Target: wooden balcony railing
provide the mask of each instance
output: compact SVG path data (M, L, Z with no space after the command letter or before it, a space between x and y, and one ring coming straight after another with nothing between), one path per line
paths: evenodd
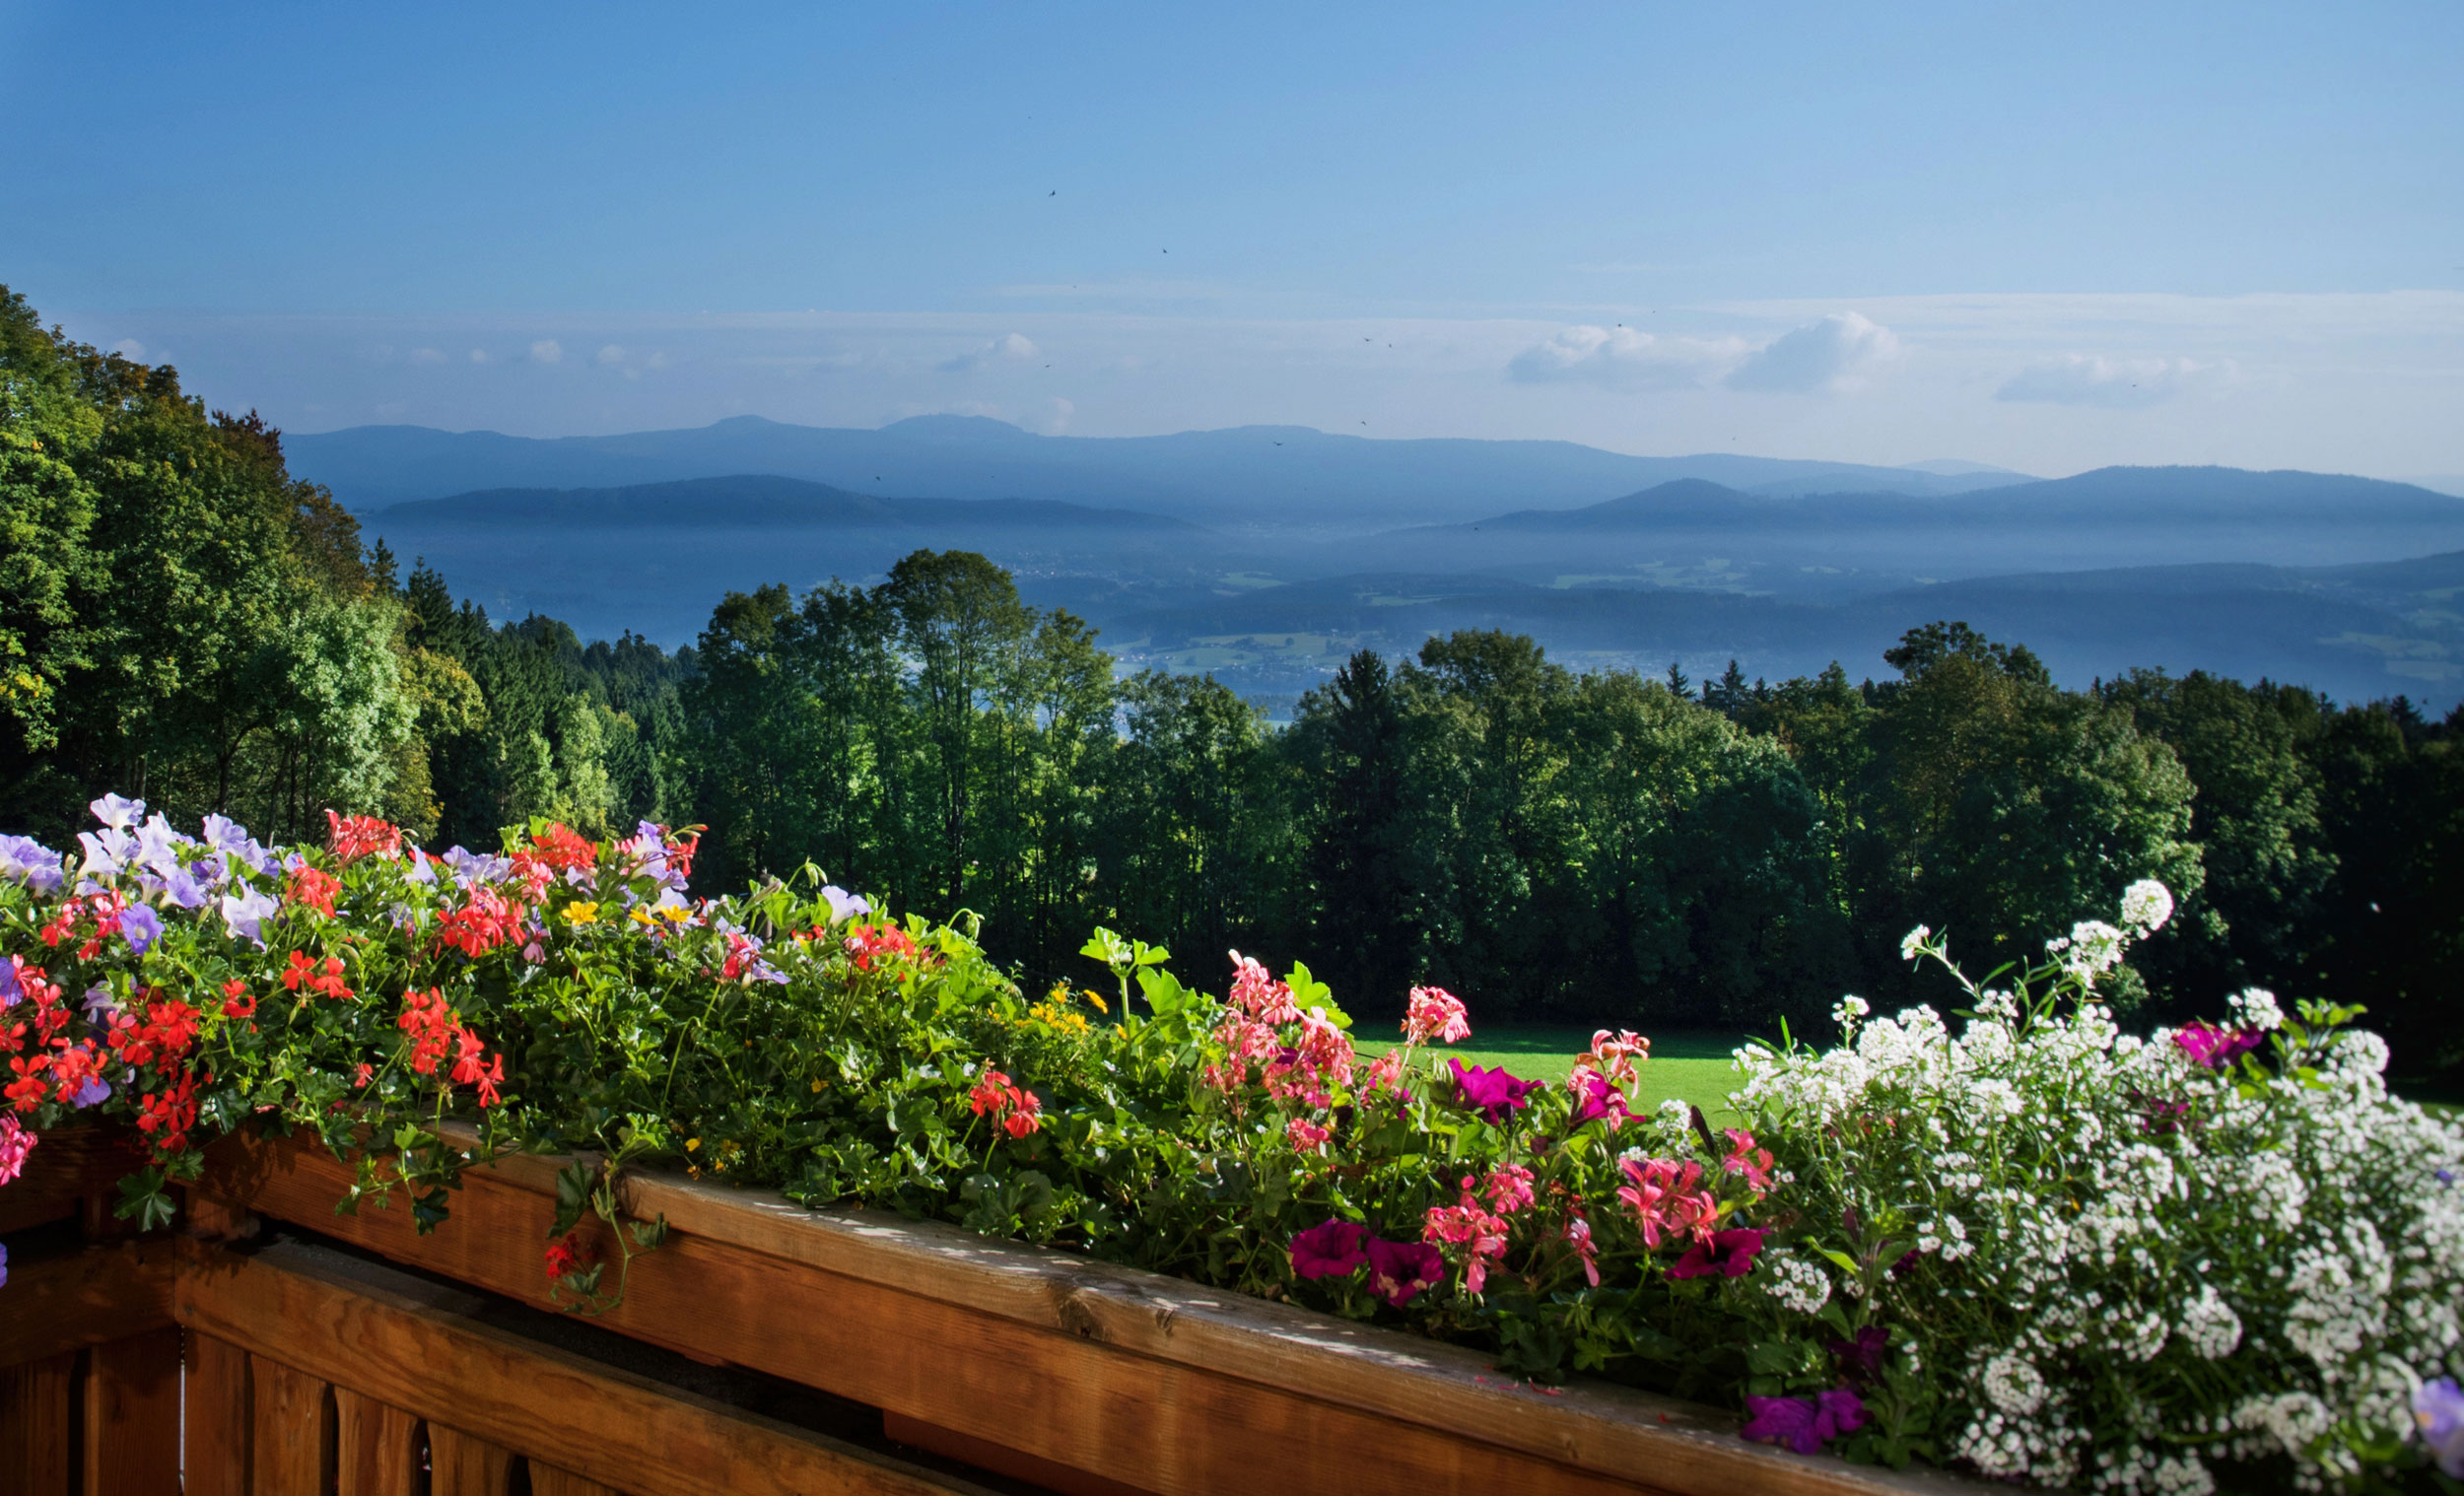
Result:
M1215 1492L1639 1492L1861 1496L1979 1487L1804 1458L1739 1440L1733 1417L1603 1384L1545 1393L1493 1373L1477 1353L1183 1282L873 1211L806 1211L767 1194L657 1175L633 1178L626 1208L671 1222L668 1243L636 1263L626 1303L591 1325L540 1312L557 1160L514 1159L469 1174L445 1227L420 1237L401 1208L335 1215L350 1170L310 1142L232 1140L218 1146L179 1238L112 1243L89 1191L103 1155L59 1149L45 1187L0 1217L13 1251L12 1281L0 1290L0 1493L475 1493L931 1492L1041 1489L1099 1496Z

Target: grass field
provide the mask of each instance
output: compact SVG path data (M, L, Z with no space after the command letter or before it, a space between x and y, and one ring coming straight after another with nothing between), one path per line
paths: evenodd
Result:
M1701 1108L1715 1126L1731 1116L1726 1098L1736 1081L1729 1054L1748 1037L1733 1032L1652 1034L1652 1058L1641 1066L1638 1085L1628 1104L1640 1114L1673 1097ZM1589 1048L1592 1029L1555 1026L1500 1026L1481 1027L1463 1045L1433 1047L1435 1054L1460 1058L1468 1065L1502 1067L1520 1077L1559 1080L1569 1075L1574 1057ZM1373 1055L1393 1047L1384 1042L1359 1041L1360 1052Z

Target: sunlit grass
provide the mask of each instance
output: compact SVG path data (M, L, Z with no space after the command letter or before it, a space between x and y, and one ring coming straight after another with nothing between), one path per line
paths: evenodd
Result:
M1733 1032L1677 1032L1653 1034L1652 1058L1643 1064L1629 1105L1638 1113L1648 1112L1672 1097L1700 1108L1715 1125L1735 1120L1726 1100L1737 1082L1730 1055L1748 1036ZM1589 1048L1592 1029L1545 1025L1482 1026L1463 1045L1432 1047L1434 1056L1460 1058L1468 1065L1502 1068L1524 1078L1562 1080L1570 1074L1574 1057ZM1388 1042L1363 1040L1357 1046L1364 1054L1375 1055L1392 1047Z

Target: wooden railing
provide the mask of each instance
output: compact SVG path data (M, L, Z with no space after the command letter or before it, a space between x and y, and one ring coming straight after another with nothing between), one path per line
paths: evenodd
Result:
M0 1218L26 1249L0 1301L0 1492L171 1492L273 1496L301 1493L800 1492L913 1493L1026 1486L1093 1496L1217 1492L1669 1492L1876 1496L1961 1483L1882 1472L1744 1443L1724 1414L1606 1385L1542 1392L1495 1373L1473 1351L877 1211L805 1211L774 1195L663 1176L636 1176L624 1188L627 1210L670 1221L668 1243L636 1262L627 1301L590 1326L540 1312L557 1160L515 1158L469 1174L443 1228L418 1236L401 1208L334 1214L351 1171L312 1143L234 1140L217 1147L180 1239L110 1243L71 1179L47 1224Z

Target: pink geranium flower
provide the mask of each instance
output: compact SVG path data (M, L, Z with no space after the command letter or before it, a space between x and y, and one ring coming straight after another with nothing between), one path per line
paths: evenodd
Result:
M1407 1043L1416 1045L1438 1040L1448 1043L1458 1042L1471 1034L1466 1006L1444 988L1415 986L1409 990L1407 1011L1403 1027Z

